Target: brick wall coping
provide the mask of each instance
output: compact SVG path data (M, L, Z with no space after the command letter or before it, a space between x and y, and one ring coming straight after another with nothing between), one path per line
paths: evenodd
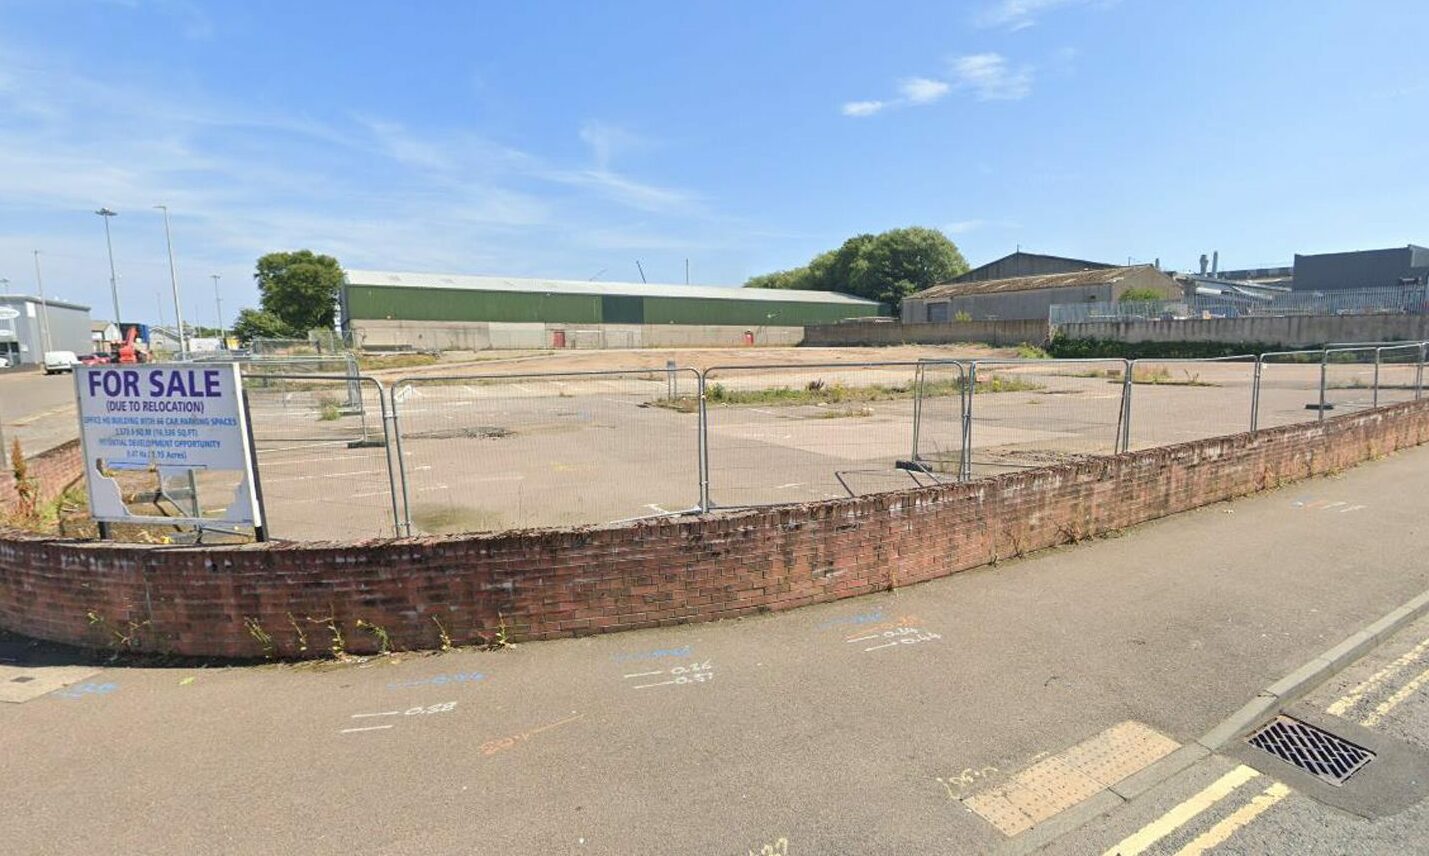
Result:
M0 627L37 638L92 647L118 645L139 650L214 657L315 656L326 654L336 633L353 653L376 650L379 637L356 622L381 627L398 648L421 649L491 639L502 625L513 639L543 639L726 618L857 596L942 576L1349 466L1364 460L1429 441L1429 401L1393 405L1329 419L1032 469L971 481L857 497L691 517L598 526L372 540L185 547L72 541L0 529Z

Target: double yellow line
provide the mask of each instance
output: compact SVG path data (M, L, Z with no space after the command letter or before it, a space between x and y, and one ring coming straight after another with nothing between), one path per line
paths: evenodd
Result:
M1260 776L1260 772L1242 764L1108 850L1104 856L1137 856L1234 792L1241 786ZM1198 856L1224 842L1290 793L1290 789L1282 783L1274 782L1244 805L1208 829L1177 851L1176 856Z

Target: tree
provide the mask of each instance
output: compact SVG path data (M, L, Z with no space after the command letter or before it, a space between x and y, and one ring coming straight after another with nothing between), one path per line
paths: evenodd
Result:
M1140 288L1130 288L1123 292L1118 299L1119 302L1138 301L1159 301L1167 299L1166 295L1156 289L1148 287L1142 287Z
M343 272L337 260L331 256L315 254L306 250L270 253L258 259L255 274L263 312L276 317L290 332L303 333L311 329L331 329L334 323L338 293L343 280Z
M966 261L954 243L937 230L920 227L892 229L878 235L862 234L849 238L836 250L821 253L803 267L752 277L745 287L802 289L836 291L895 305L908 294L950 279L969 269Z
M232 333L245 345L256 338L290 338L297 333L279 318L269 311L246 308L240 311L232 326Z

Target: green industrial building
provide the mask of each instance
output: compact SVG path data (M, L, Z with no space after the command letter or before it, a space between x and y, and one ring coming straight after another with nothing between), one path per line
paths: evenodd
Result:
M407 347L437 350L503 348L594 348L798 344L804 325L830 323L849 318L891 315L886 305L838 293L635 283L595 282L348 270L341 296L342 324L366 347Z

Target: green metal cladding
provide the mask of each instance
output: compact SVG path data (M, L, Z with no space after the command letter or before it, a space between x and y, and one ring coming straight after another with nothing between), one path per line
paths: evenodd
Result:
M796 326L837 321L846 318L890 314L888 306L814 302L640 296L559 294L433 288L351 285L346 287L346 317L355 320L376 320L514 322L763 326Z

